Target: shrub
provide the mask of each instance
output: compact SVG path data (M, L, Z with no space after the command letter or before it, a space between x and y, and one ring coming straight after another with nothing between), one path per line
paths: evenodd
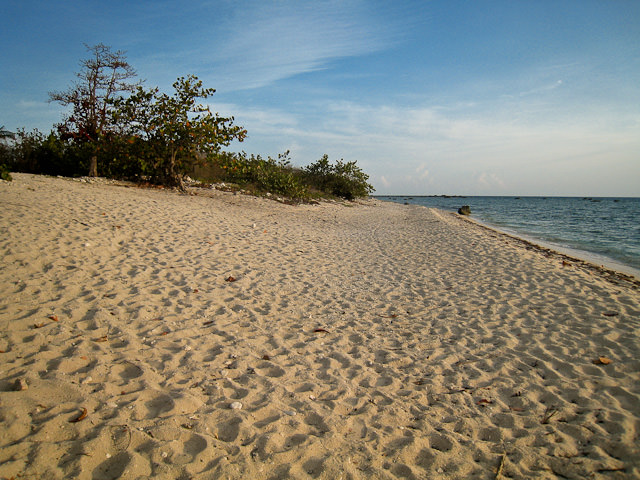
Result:
M14 171L52 175L75 176L79 175L86 171L90 154L86 145L73 143L61 139L59 135L53 132L46 136L36 129L30 132L20 129L15 135L15 139L9 150L6 163Z
M0 168L0 178L3 180L8 181L12 181L12 177L7 166L1 163Z
M258 190L282 195L298 201L309 199L308 187L300 181L290 164L289 151L279 155L277 160L270 157L266 159L254 155L248 156L245 152L233 154L228 153L217 155L217 162L224 173L222 180L251 186Z
M348 162L341 160L337 161L335 166L330 163L326 154L319 160L303 169L307 184L312 187L324 192L349 200L367 196L375 190L367 181L369 177L357 166L356 161Z

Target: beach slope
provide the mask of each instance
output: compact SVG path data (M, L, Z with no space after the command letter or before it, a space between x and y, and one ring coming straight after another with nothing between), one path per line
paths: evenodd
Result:
M209 479L576 478L640 478L640 293L638 280L593 268L437 210L369 200L354 204L327 203L297 206L215 190L191 189L190 195L102 180L77 180L15 174L13 183L0 182L0 478L81 479Z

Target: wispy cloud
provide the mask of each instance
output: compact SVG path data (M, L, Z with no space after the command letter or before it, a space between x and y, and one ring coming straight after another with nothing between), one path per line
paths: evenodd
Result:
M48 108L50 104L46 102L30 100L23 100L25 99L18 101L18 105L20 108L27 109L44 109Z
M550 84L545 85L534 88L524 92L520 92L519 96L522 97L538 94L551 91L556 89L562 86L563 82L561 79Z
M261 87L281 79L326 68L332 60L374 52L393 44L393 25L382 21L373 14L365 2L329 0L306 2L286 0L279 2L266 2L258 1L237 3L223 23L211 27L211 31L201 32L202 41L198 57L202 63L197 68L207 71L220 90L236 90Z
M421 163L416 169L416 173L419 179L422 180L426 179L429 175L430 173L425 163Z
M574 179L585 167L587 159L594 159L588 170L592 171L606 159L612 170L614 166L609 156L630 160L640 145L637 139L637 123L628 123L624 129L612 123L615 119L599 118L597 125L592 117L576 115L571 121L549 122L547 118L522 122L513 121L508 112L477 110L475 104L431 107L406 107L391 105L369 105L345 101L324 104L312 103L307 109L319 112L313 123L305 115L271 109L247 109L230 104L223 107L230 112L236 112L236 120L247 127L256 144L264 145L267 140L280 150L291 149L295 163L307 164L327 152L331 159L342 158L358 161L371 176L373 183L381 192L508 194L524 194L523 178L542 188L569 176ZM247 146L251 152L251 140Z
M244 126L252 131L262 134L272 134L285 128L295 128L299 122L299 118L293 114L276 108L255 108L228 103L211 103L209 106L213 112L216 112L223 116L232 116L236 119L236 123Z
M504 181L495 173L481 172L477 177L477 182L482 190L487 190L500 191L504 189L505 185Z

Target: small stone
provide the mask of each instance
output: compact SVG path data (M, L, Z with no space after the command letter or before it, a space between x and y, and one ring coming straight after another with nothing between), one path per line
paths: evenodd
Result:
M21 378L20 378L15 381L13 388L14 391L23 391L28 389L28 385L25 379Z
M243 406L241 402L236 402L238 401L231 403L230 408L236 410L242 409Z
M458 214L463 215L470 215L471 213L470 206L468 205L464 205L458 209Z

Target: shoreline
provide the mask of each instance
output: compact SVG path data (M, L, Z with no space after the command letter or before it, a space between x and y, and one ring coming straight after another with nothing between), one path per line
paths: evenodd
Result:
M629 280L634 280L640 283L640 270L628 265L623 264L613 259L592 252L564 247L533 237L503 229L498 226L473 218L465 218L489 229L525 242L543 250L550 250L575 262L581 262L591 265L593 268L602 270L609 275L619 274L629 278Z
M99 180L89 181L15 174L13 183L0 183L0 249L5 267L0 270L0 430L0 478L249 478L386 479L517 478L634 478L640 476L640 288L637 280L566 256L442 210L378 201L291 206L270 200L214 190L192 190L187 194Z
M502 226L480 218L472 214L471 219L494 230L513 236L572 257L632 276L640 280L640 268L623 262L605 254L562 245L526 232L522 232L508 226ZM612 200L640 200L638 197L550 197L536 196L532 197L500 196L459 196L437 195L435 196L374 196L383 201L389 201L400 203L398 199L438 198L453 199L461 199L468 198L472 203L474 199L506 199L510 200L521 199L537 199L558 198L568 200L583 201L596 199L601 201ZM418 205L430 208L439 208L447 212L455 212L458 207L453 205L447 206L433 206L416 203L404 203L407 204ZM392 198L397 200L390 200Z
M590 252L567 248L540 240L536 238L505 230L493 225L474 218L457 214L453 212L443 211L447 213L478 226L505 236L523 244L527 248L537 249L545 255L550 256L554 256L560 259L605 276L611 278L617 278L640 287L640 271L632 267L619 263L612 259L594 254Z

